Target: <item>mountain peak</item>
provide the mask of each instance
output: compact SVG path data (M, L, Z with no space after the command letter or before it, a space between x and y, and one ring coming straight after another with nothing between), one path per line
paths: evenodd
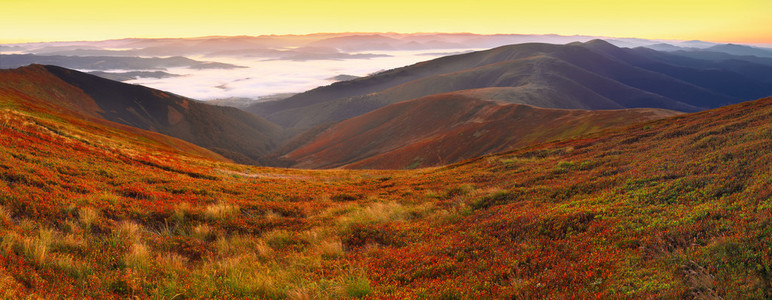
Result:
M593 39L582 44L592 49L617 49L620 48L616 46L605 40L601 39Z

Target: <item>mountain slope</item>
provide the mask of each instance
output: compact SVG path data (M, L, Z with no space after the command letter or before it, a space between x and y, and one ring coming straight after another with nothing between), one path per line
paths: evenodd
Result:
M13 107L26 93L9 98L3 89L0 125L0 298L113 298L420 298L530 299L599 298L767 298L772 295L768 271L772 266L772 208L772 98L644 123L575 140L565 140L477 158L442 167L405 171L345 170L318 171L262 168L213 161L162 150L139 137L96 124L61 117L37 106ZM75 89L41 90L41 95L57 97Z
M610 54L608 48L625 51L603 41L592 41L587 43L574 43L566 45L536 44L520 44L501 47L489 50L445 57L379 73L368 77L337 83L308 91L280 101L255 104L246 109L288 128L310 128L317 125L344 120L390 104L433 94L484 88L509 88L498 90L503 99L516 99L517 103L536 105L548 105L552 108L579 108L610 109L644 107L668 108L683 111L695 111L741 101L750 95L760 96L769 95L765 88L756 86L752 93L744 89L742 85L713 87L715 82L738 82L737 72L715 72L701 82L698 75L706 71L693 67L681 66L676 70L643 67L623 57ZM544 93L552 94L550 98L537 96ZM534 88L540 89L539 93L528 93ZM563 99L558 102L548 102L555 98ZM750 80L750 87L758 82ZM762 66L747 61L751 65Z
M682 111L696 111L697 107L669 99L647 91L631 87L587 71L561 60L543 56L535 56L492 64L457 72L422 78L374 93L370 94L317 104L308 107L279 112L272 115L277 121L298 118L295 123L282 125L303 128L327 122L347 119L355 116L359 113L373 110L390 104L399 99L411 99L441 93L456 91L481 93L481 89L496 90L495 94L483 93L482 97L500 101L538 106L548 108L587 109L618 109L632 107L660 107ZM313 114L307 113L314 110Z
M584 46L594 50L624 61L634 66L671 76L712 91L731 97L743 99L754 99L772 94L772 66L754 62L756 60L744 61L745 57L729 56L726 62L715 62L707 60L689 58L664 52L659 52L644 48L628 49L618 48L602 40L596 40L584 44Z
M615 127L671 116L677 112L658 109L640 109L595 111L546 109L523 105L504 104L473 98L460 94L451 93L434 95L391 105L357 117L339 122L282 157L287 160L297 162L292 166L302 168L331 168L335 167L393 169L424 167L451 163L474 157L556 139L576 136L606 128Z
M140 86L121 83L76 71L54 66L35 65L14 70L0 71L0 76L9 83L5 87L34 98L37 91L48 89L62 89L71 86L83 92L74 97L60 97L43 99L93 117L152 131L179 138L209 149L234 160L245 163L258 163L259 157L267 153L277 146L282 133L279 127L261 118L237 109L210 105L164 92Z
M165 153L169 155L185 155L200 159L223 161L230 161L221 155L179 139L90 116L78 111L84 108L97 108L89 101L78 102L89 98L80 90L65 84L59 79L49 73L36 72L32 69L27 69L22 72L0 72L0 106L4 119L0 127L10 130L21 124L43 133L35 133L46 141L68 141L60 144L41 143L36 146L42 149L58 150L71 148L76 152L82 149L72 144L85 144L85 147L94 148L100 153L114 149L120 144L129 144L144 149L149 153ZM22 166L12 164L4 167L17 169ZM82 136L99 136L99 138L87 139ZM17 132L24 136L24 130L18 129ZM111 142L110 139L118 139L120 143ZM33 78L34 84L28 83ZM34 143L34 140L29 140L28 143Z

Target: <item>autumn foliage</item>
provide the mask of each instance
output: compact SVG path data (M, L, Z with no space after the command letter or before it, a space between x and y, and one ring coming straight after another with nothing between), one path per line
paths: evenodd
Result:
M319 171L252 167L220 161L200 150L196 156L184 150L193 145L160 139L60 112L29 106L15 95L1 95L0 108L0 298L251 298L274 299L342 298L420 298L445 299L516 298L666 298L720 296L727 298L772 298L772 104L772 98L672 118L472 159L448 166L407 171L343 170Z

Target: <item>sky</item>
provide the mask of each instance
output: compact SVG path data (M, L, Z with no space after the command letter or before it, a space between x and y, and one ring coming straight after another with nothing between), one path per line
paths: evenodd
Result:
M0 43L96 40L135 37L139 38L290 34L303 34L321 32L467 32L485 34L503 33L581 35L691 40L744 43L772 43L772 0L592 0L582 1L560 0L428 0L388 0L384 1L350 0L274 0L270 1L190 0L185 1L167 0L0 0Z

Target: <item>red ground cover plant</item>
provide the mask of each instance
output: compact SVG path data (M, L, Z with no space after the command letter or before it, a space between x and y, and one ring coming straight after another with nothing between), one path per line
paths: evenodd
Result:
M679 297L772 298L772 99L764 99L707 111L473 159L442 167L404 171L301 170L251 167L218 160L202 151L190 154L191 145L105 125L27 104L12 95L1 95L0 124L0 298L265 298L269 299L342 298L420 298L443 299L488 298L672 298Z

